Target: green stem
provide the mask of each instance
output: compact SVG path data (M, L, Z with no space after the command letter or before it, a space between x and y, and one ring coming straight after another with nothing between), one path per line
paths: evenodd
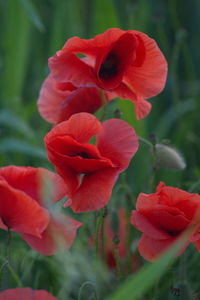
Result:
M10 259L11 255L10 252L11 254L11 246L12 236L10 228L8 226L7 231L7 238L6 253L6 257L9 263L10 263Z
M119 281L122 277L122 273L120 261L119 252L119 245L120 241L118 236L115 236L113 239L114 247L115 245L114 249L114 253L116 264L116 272L117 278Z
M19 287L23 287L23 285L20 279L17 274L10 265L8 260L6 260L2 257L0 255L0 259L3 263L1 267L0 268L0 272L2 271L4 267L6 267L10 273L12 277L15 281L17 286Z
M96 258L98 257L99 245L99 238L101 242L100 246L101 244L102 249L102 253L104 253L104 243L103 238L104 240L103 231L104 223L104 219L106 215L106 212L107 208L105 207L103 207L100 211L98 216L97 217L96 223L95 238L95 254Z

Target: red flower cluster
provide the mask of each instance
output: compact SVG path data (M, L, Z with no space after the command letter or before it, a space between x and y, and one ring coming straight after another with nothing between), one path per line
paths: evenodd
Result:
M14 288L16 289L11 289L0 292L0 300L56 300L58 299L46 291L44 290L33 290L30 288Z
M143 33L132 30L124 31L117 28L111 28L104 33L96 36L95 38L87 40L76 37L71 38L67 41L62 49L56 53L56 55L49 59L49 65L51 72L50 76L46 79L42 88L38 104L41 115L48 121L55 123L68 118L72 114L76 112L95 112L102 104L98 89L103 89L107 100L111 100L116 97L119 97L133 101L135 105L137 119L141 119L148 115L151 109L151 104L145 100L156 95L161 92L165 85L167 70L167 63L162 53L159 49L155 41ZM80 54L85 57L80 57Z
M107 204L111 195L112 189L119 174L128 167L130 160L137 150L138 146L138 139L132 127L123 121L118 119L110 119L101 124L96 117L87 113L80 113L74 115L68 120L57 125L46 135L45 140L46 147L48 151L48 156L50 160L55 166L57 172L63 178L67 185L69 199L66 205L70 205L75 212L84 212L99 209ZM96 145L89 143L90 139L96 136Z
M152 261L176 241L179 236L194 220L196 214L200 212L200 195L186 192L180 189L166 186L162 181L157 188L156 194L139 194L136 205L136 210L132 212L131 223L138 229L143 232L142 237L139 243L139 253L146 259ZM182 251L183 251L190 242L195 242L198 250L199 248L200 234L195 233L187 243Z
M7 166L9 167L0 168L0 228L7 229L20 233L23 238L34 250L46 255L52 255L57 251L61 243L63 248L69 248L72 244L75 237L77 228L80 227L81 223L63 215L50 213L49 207L50 203L45 203L42 193L43 187L43 180L48 181L51 185L51 200L52 204L62 199L66 192L66 186L59 176L45 169L41 168Z

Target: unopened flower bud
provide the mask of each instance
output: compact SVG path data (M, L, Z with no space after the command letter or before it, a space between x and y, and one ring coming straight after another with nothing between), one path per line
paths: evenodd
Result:
M186 166L185 160L184 159L182 155L179 151L172 147L164 144L156 144L155 147L157 159L157 167L160 168L164 168L176 170L181 170L185 168Z

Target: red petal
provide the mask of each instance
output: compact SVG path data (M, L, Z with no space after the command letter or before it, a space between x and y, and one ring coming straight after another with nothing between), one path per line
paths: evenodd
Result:
M56 171L62 178L66 184L66 186L67 192L66 190L66 195L70 195L78 188L79 184L79 174L64 163L62 158L61 158L58 153L57 156L55 153L48 149L48 157L50 161L54 164Z
M51 153L55 156L58 161L59 158L61 163L66 167L73 169L76 173L83 173L94 172L101 169L108 167L112 167L113 165L111 161L100 154L96 146L88 144L81 144L77 142L69 136L59 136L52 140L49 146ZM51 161L55 164L55 159Z
M124 83L128 84L134 91L144 98L149 98L154 96L161 92L165 85L167 73L167 63L162 53L153 39L149 38L146 34L139 32L131 30L131 33L138 38L139 44L143 43L143 49L145 49L145 55L143 59L139 58L128 68L124 77ZM138 49L141 53L141 45Z
M62 82L71 81L74 85L78 86L83 85L94 84L98 85L98 81L97 76L93 70L96 58L96 57L100 56L100 59L106 55L115 43L123 35L128 33L120 29L116 28L112 28L101 34L97 35L95 38L87 40L74 37L68 40L64 46L62 50L58 51L56 55L49 59L49 66L55 79ZM91 63L87 64L87 60L83 59L79 59L75 54L79 53L84 54L90 58L90 62ZM124 51L127 51L128 47L124 47ZM92 57L94 62L91 62ZM126 62L127 57L125 57Z
M94 87L80 87L69 96L62 104L57 122L61 122L68 119L68 118L74 114L82 112L95 113L103 104L101 95L100 90Z
M58 136L69 135L74 138L74 139L80 143L88 143L91 138L99 133L102 129L101 123L100 123L96 117L90 114L86 113L79 113L70 117L70 119L59 124L54 127L45 137L45 142L48 149L48 145L51 141L51 139Z
M78 58L75 54L68 54L60 52L58 55L58 53L54 56L49 59L49 67L51 71L52 75L54 79L60 82L64 82L68 81L72 82L75 86L80 87L78 86L95 85L97 80L92 68L92 67L87 64L82 60Z
M136 41L134 37L131 33L126 32L116 40L108 50L107 52L102 54L97 57L96 62L95 70L99 80L98 85L99 86L104 89L107 90L113 89L118 86L121 82L125 71L131 62L133 58L133 54L136 46ZM104 63L109 56L111 54L114 59L116 66L116 74L114 74L109 78L102 78L101 75L101 68Z
M109 158L120 170L120 172L128 167L130 161L136 152L138 148L138 138L133 128L124 121L117 119L111 119L103 122L103 129L101 133L97 137L97 146L101 154L105 157Z
M165 231L165 230L173 233L173 232L178 234L178 232L184 230L190 223L190 222L183 214L182 215L180 210L172 207L165 207L161 208L157 207L155 207L145 213L145 217L147 217L150 222L161 228Z
M200 252L200 239L195 242L194 243L195 246L198 251Z
M171 246L175 240L174 238L167 239L163 240L157 240L150 237L145 234L143 234L139 242L138 247L140 254L143 258L149 261L154 261L165 251Z
M157 227L153 224L145 217L143 215L136 211L132 211L131 222L132 225L142 232L143 232L150 237L153 238L161 240L163 240L171 238L171 236L166 232Z
M77 213L90 211L97 210L101 208L107 204L111 196L112 190L117 178L116 170L110 169L105 169L97 172L89 174L84 176L81 186L71 198L72 203L71 206L72 210Z
M119 38L126 32L122 30L117 28L111 28L109 29L103 33L95 36L94 38L90 39L82 39L78 37L73 37L69 39L68 39L63 48L64 49L60 50L66 53L72 52L75 53L82 53L91 57L95 57L100 54L104 51L104 52Z
M6 181L0 179L0 192L1 196L0 201L0 217L3 222L6 226L11 228L11 230L22 233L26 233L31 234L35 236L40 237L40 233L47 227L49 220L49 215L47 211L36 203L33 199L23 192L15 189L10 186Z
M44 197L45 187L51 187L51 196L48 202L56 202L62 199L66 194L66 186L63 181L58 175L53 173L48 170L43 168L24 167L10 166L0 168L0 174L8 183L8 184L16 189L24 192L40 204L40 205L45 206L45 201Z
M83 224L73 219L63 215L59 214L55 215L56 216L51 217L50 222L48 226L44 232L42 233L41 238L34 237L30 235L26 234L23 234L22 236L32 249L44 255L52 255L59 251L60 250L68 249L71 247L76 236L76 232L78 228Z
M72 93L70 90L60 91L56 88L55 84L56 82L50 74L45 80L41 88L39 97L38 102L38 108L39 112L44 119L51 123L57 123L57 120L61 110L61 105L64 99Z
M0 300L56 300L58 299L46 291L44 290L33 290L30 288L14 288L16 289L11 289L0 292Z
M140 211L148 210L153 208L154 207L159 204L159 197L156 193L152 194L150 194L140 193L137 199L136 204L136 209Z
M38 106L39 112L43 118L51 123L58 123L68 119L72 115L76 113L83 112L87 112L92 113L99 109L102 105L102 100L100 90L94 87L71 88L73 87L70 83L65 83L60 87L50 74L44 82L41 89L40 94L38 101Z

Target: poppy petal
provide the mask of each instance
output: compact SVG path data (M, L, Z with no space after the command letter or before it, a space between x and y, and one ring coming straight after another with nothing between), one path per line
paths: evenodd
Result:
M94 87L80 87L64 100L60 108L60 110L57 122L61 122L68 119L68 118L74 114L82 112L94 113L95 112L103 105L101 94L99 89Z
M143 258L149 261L154 261L165 251L170 247L175 240L174 238L167 239L163 240L160 240L154 239L150 237L145 234L142 234L142 236L139 242L138 247L140 254Z
M49 215L46 209L42 208L39 204L22 191L17 190L13 188L4 180L0 180L0 192L1 196L0 201L0 217L2 222L8 227L12 230L21 233L27 233L39 237L41 236L41 232L47 227L49 220Z
M57 215L51 217L50 221L48 226L42 234L40 239L28 234L23 234L22 237L28 244L32 249L44 255L52 255L60 250L65 249L69 249L73 243L76 236L76 232L78 228L83 224L73 219L61 214Z
M51 75L49 75L45 80L41 88L39 98L37 103L39 112L42 117L46 120L51 123L57 123L57 120L60 113L61 107L63 100L68 97L67 96L71 94L71 91L65 91L61 93L55 87L55 81Z
M131 220L131 224L136 227L136 228L150 237L153 238L160 240L163 240L171 238L171 236L164 231L157 227L153 224L146 218L143 215L136 211L132 211Z
M109 158L120 170L120 172L126 168L127 168L130 161L133 156L136 152L138 148L138 138L133 128L124 121L119 119L111 119L103 122L103 129L97 137L97 146L101 154L105 157Z
M96 83L96 79L95 75L91 66L87 64L82 60L78 58L75 54L68 54L60 52L61 53L58 53L54 56L49 59L49 67L51 71L52 75L54 79L60 82L64 82L69 81L73 83L73 85L78 86L76 87L82 86L93 85Z
M124 72L133 59L133 55L136 45L136 41L134 37L131 33L124 32L124 34L118 38L118 40L113 43L112 47L108 48L108 52L104 54L97 57L95 69L99 80L98 86L106 90L114 89L116 87L121 83Z
M132 63L126 71L124 75L124 83L133 88L133 90L144 98L149 98L154 96L162 91L165 85L167 73L167 63L162 53L153 39L149 38L146 34L139 32L131 30L132 34L137 37L140 43L143 43L143 47L145 50L144 58L141 64L137 65L137 61Z
M51 187L51 203L56 202L61 200L65 196L66 192L66 186L63 181L61 177L54 173L46 169L41 168L10 166L0 168L0 175L7 181L9 185L18 190L22 191L28 195L40 204L40 205L45 206L44 200L44 190L47 185Z
M94 38L90 39L82 39L78 37L73 37L69 39L68 39L63 48L61 51L68 53L69 52L78 53L82 53L91 57L96 57L97 54L102 54L102 48L105 53L109 47L119 38L126 32L118 28L110 28L102 34L96 35Z
M53 138L57 136L69 135L74 138L77 142L82 143L87 143L92 137L96 135L102 130L102 126L101 124L96 117L90 114L86 113L79 113L70 117L70 119L66 121L62 122L54 127L45 137L45 142L48 149L48 145Z
M57 300L57 298L52 295L45 290L33 290L30 288L13 288L15 289L11 289L0 292L0 300Z
M99 109L103 105L100 90L94 87L89 87L71 88L74 86L67 84L63 84L62 89L58 89L58 84L50 74L45 80L40 91L40 95L38 101L38 108L39 112L44 119L51 123L59 123L68 119L72 115L76 113L83 112L87 112L92 113Z
M81 186L71 198L71 207L73 211L77 213L90 211L97 210L101 208L107 204L110 198L112 191L114 185L117 179L118 175L115 169L104 169L106 170L101 170L97 172L85 175L82 182Z

